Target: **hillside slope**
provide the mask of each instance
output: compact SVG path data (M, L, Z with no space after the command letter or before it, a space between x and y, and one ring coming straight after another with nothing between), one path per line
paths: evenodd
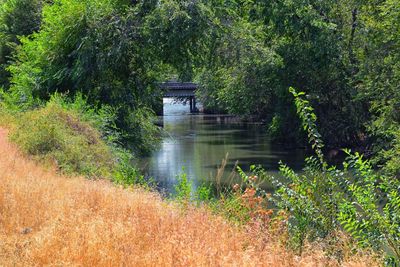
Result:
M89 181L82 178L64 177L51 170L46 170L22 155L15 146L7 141L7 132L0 128L0 266L41 266L46 265L69 266L317 266L338 265L333 261L329 261L318 249L299 257L294 255L273 242L244 232L204 210L194 208L184 212L178 207L163 201L157 194L146 192L140 189L124 190L104 181ZM371 266L367 258L356 258L346 266Z

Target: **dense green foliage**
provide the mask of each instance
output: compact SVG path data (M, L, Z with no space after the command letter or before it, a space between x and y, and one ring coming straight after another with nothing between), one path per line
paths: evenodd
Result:
M134 156L131 151L120 146L121 135L115 124L117 115L114 109L109 106L104 105L99 108L94 108L79 94L72 100L55 93L45 105L32 110L22 111L11 110L8 106L0 105L0 126L10 129L10 139L14 142L28 155L41 162L55 167L62 173L86 176L88 178L104 178L124 186L140 185L146 188L154 187L154 182L140 173L133 163Z
M321 151L323 144L315 124L316 117L307 100L302 99L303 94L291 90L296 99L297 110L303 121L304 128L308 133L310 143L313 147L316 156L306 159L306 167L303 174L297 174L287 166L281 163L280 172L286 177L287 182L271 178L276 187L276 192L271 199L279 208L287 210L290 214L289 221L289 230L295 243L301 248L306 239L325 238L342 229L347 232L363 247L372 247L383 252L388 252L388 261L394 264L400 262L400 181L389 176L379 174L374 171L369 161L364 159L359 153L352 154L349 150L346 150L348 157L343 164L344 168L340 170L333 166L328 166ZM261 170L261 176L266 176Z
M197 78L202 86L199 94L208 109L225 109L231 113L258 117L269 123L269 129L271 134L282 141L297 141L302 137L287 88L294 86L307 93L318 117L321 133L328 147L361 146L374 143L374 155L380 154L378 161L382 163L395 159L399 152L390 149L396 146L398 123L399 82L398 77L399 39L398 1L304 1L300 0L271 2L253 0L255 1L234 1L232 5L219 3L211 7L217 19L217 29L212 32L214 39L207 41L211 49L209 58L198 72ZM389 164L388 168L393 172L395 164Z
M97 112L88 108L82 98L76 98L75 102L69 103L59 96L54 96L44 107L30 111L14 114L11 123L12 127L10 138L26 153L33 156L41 161L54 163L62 171L66 173L74 173L83 174L89 177L110 177L110 172L114 167L115 164L111 147L107 145L105 137L100 134L99 130L108 128L108 118L112 117L111 110L106 108Z
M19 37L29 35L39 30L41 19L41 12L42 6L45 1L41 0L13 0L11 1L3 1L0 7L0 84L5 85L7 88L9 84L9 74L6 69L12 60L11 57L18 44L20 44Z
M374 139L375 162L380 164L392 175L400 176L399 158L400 154L399 144L400 115L400 19L399 2L391 0L374 3L375 1L364 6L361 13L365 27L368 31L364 32L359 41L363 48L358 51L359 55L360 71L358 74L358 86L360 93L360 98L365 99L371 104L372 122L368 124L368 128Z
M359 140L358 135L364 130L363 125L367 116L362 104L355 100L357 92L351 84L352 68L350 61L352 54L349 45L352 25L350 22L352 3L343 2L344 7L338 6L336 1L281 1L277 2L249 1L236 7L223 32L222 37L217 39L218 45L213 60L207 70L200 75L200 80L203 84L205 100L211 96L229 111L237 114L254 115L271 123L270 131L279 139L297 141L300 135L298 131L300 125L294 120L296 111L291 108L291 101L287 91L288 86L294 85L307 93L312 100L320 119L321 131L330 146L340 146L346 144L358 144ZM340 133L333 133L336 126L341 128Z
M157 132L156 127L151 127L152 113L150 109L154 92L154 81L152 64L141 41L141 28L131 26L141 22L140 16L136 16L136 12L146 12L143 6L121 9L117 1L64 1L60 0L43 8L43 19L40 32L21 39L22 46L16 57L16 63L9 68L12 74L10 91L18 98L16 101L24 100L30 106L35 105L36 100L47 100L51 94L55 92L68 93L72 96L79 92L85 95L91 104L107 104L112 106L118 111L117 124L123 131L125 138L135 148L140 151L146 151L154 145L153 139Z

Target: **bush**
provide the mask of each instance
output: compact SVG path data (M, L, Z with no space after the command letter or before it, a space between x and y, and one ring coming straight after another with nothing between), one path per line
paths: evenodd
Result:
M95 116L93 110L87 109L83 112L77 111L84 108L83 99L78 97L76 101L69 104L60 97L55 95L44 107L22 113L17 114L14 119L14 128L10 136L12 141L19 145L23 151L43 161L50 161L55 163L62 172L69 173L77 173L92 177L108 177L115 164L113 159L112 150L103 139L101 134L96 127L102 127L101 116Z
M115 167L112 174L113 180L116 184L128 186L135 185L139 185L147 189L155 188L155 182L152 178L147 179L140 171L140 170L133 165L133 161L134 157L130 151L123 149L119 147L115 147L114 152L115 156L117 159L118 163Z
M389 146L389 148L383 149L376 155L375 160L376 161L383 161L383 164L382 169L386 174L394 176L398 179L400 179L400 130L396 130L392 135L392 138L390 142L388 142Z
M120 144L122 134L115 124L117 117L115 109L106 105L96 108L90 106L80 93L72 100L60 94L54 94L45 106L40 106L36 109L22 108L15 103L12 94L0 92L0 126L10 129L12 140L19 145L24 152L46 163L50 162L55 164L63 172L80 174L90 177L99 177L108 178L117 184L126 186L133 185L139 185L149 189L155 186L154 181L143 176L133 163L134 155L132 151L122 148Z
M277 207L286 211L289 215L289 231L292 243L301 249L307 238L312 240L334 236L334 233L343 230L353 237L354 241L362 247L370 247L382 252L387 252L388 262L394 265L400 263L400 181L394 177L380 174L372 169L371 163L358 153L354 154L347 150L348 157L343 164L345 170L339 170L335 167L329 167L324 158L322 151L324 146L316 127L316 117L308 101L302 99L303 93L296 93L294 89L290 90L295 97L297 109L316 155L307 159L304 173L300 175L282 163L280 169L285 182L272 178L272 181L277 188L276 192L271 199Z
M240 179L240 184L236 184L231 188L217 188L212 188L211 185L207 186L204 184L198 188L196 193L198 203L205 203L214 213L222 216L234 223L242 226L247 225L257 226L257 229L264 228L269 225L272 213L273 213L269 206L268 199L269 194L259 186L263 178L266 174L262 168L252 165L250 168L250 175L246 174L240 167L237 167L238 175ZM222 173L226 163L225 158L219 170ZM214 193L212 196L212 189L214 189Z
M177 180L177 184L175 186L175 196L177 200L182 202L186 204L188 204L191 199L192 189L192 182L188 179L187 175L184 170L184 168L182 168L182 172L178 175L176 176Z

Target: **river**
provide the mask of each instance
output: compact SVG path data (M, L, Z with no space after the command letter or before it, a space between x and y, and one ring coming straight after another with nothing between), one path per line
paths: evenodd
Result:
M282 146L271 141L266 132L264 125L252 123L243 123L233 116L223 115L190 114L188 105L176 103L171 99L164 99L164 116L159 119L163 121L165 135L158 150L154 151L150 156L142 159L139 163L146 175L153 177L160 187L170 194L172 192L178 176L183 167L194 189L204 183L216 183L216 173L223 160L228 154L228 158L224 173L219 180L221 184L226 186L237 182L236 178L232 179L231 172L237 162L244 171L248 170L250 165L262 165L272 174L276 175L278 171L278 162L281 160L296 170L301 170L304 160L304 149L286 149Z

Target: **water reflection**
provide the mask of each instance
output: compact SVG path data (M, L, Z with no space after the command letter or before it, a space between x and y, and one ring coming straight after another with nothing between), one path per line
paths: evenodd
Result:
M176 176L181 172L183 166L194 188L206 181L214 183L217 168L228 152L229 158L224 177L221 182L227 184L235 181L226 181L226 178L237 162L246 171L251 164L262 165L272 173L277 173L278 163L280 159L295 169L301 169L304 157L304 151L295 149L289 150L271 142L265 131L265 127L261 125L240 123L235 117L223 115L205 115L201 114L193 115L189 114L189 107L181 104L175 104L170 100L164 100L164 115L163 120L164 128L168 134L163 140L160 148L147 158L142 159L140 163L146 173L157 181L161 187L171 192L176 182Z

